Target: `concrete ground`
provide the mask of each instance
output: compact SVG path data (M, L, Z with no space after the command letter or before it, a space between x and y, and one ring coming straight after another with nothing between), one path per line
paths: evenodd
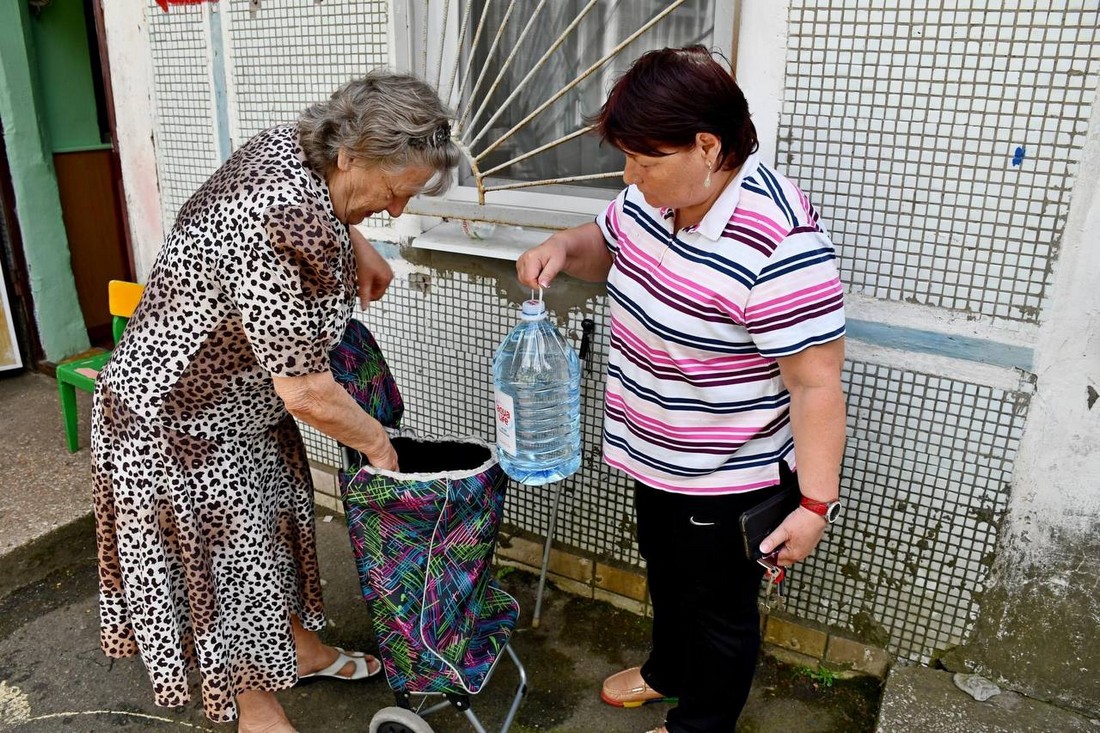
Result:
M148 680L139 659L109 660L98 647L94 540L90 516L89 395L80 394L81 451L67 454L53 379L39 374L0 377L0 606L0 731L24 733L70 732L232 730L208 723L196 702L174 710L154 707ZM895 667L885 688L876 678L826 679L766 652L759 665L753 691L736 733L921 733L943 730L987 733L1099 731L1100 724L1011 693L980 704L952 686L949 674L921 668ZM608 707L598 699L599 684L605 676L645 658L649 621L606 604L583 600L550 587L544 603L540 628L530 629L536 578L528 573L503 571L502 584L520 600L523 613L512 644L527 668L530 688L512 730L518 733L643 733L662 723L666 706L656 705L630 711ZM329 642L349 648L375 651L342 517L321 513L318 520L319 547L330 625L323 635ZM302 733L368 730L372 714L393 702L383 679L361 682L319 681L279 693L282 702ZM517 676L506 660L473 706L490 730L497 730ZM458 713L446 711L430 718L436 733L472 730Z
M888 678L888 693L883 701L876 733L894 733L898 731L930 733L1005 733L1009 732L1046 733L1100 733L1100 720L1093 720L1069 711L1028 698L1008 690L980 702L956 688L951 672L920 667L895 666Z

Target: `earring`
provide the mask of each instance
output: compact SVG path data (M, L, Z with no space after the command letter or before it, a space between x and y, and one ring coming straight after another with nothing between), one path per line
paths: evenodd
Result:
M707 172L705 179L703 184L705 188L709 188L711 185L711 165L713 164L708 163Z

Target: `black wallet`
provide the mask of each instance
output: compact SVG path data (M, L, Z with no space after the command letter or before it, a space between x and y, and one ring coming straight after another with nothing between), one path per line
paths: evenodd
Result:
M762 556L759 548L764 539L776 529L788 515L799 506L801 498L800 490L795 486L790 486L781 490L759 504L742 513L739 520L746 556L749 560L756 560Z

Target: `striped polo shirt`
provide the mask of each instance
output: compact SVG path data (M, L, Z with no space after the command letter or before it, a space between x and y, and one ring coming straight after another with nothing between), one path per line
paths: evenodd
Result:
M614 260L607 281L610 303L611 336L605 406L604 461L652 487L678 493L721 494L744 492L777 484L780 459L795 467L789 415L789 397L775 360L844 335L843 289L838 277L833 246L811 203L793 183L761 164L752 154L698 225L674 231L674 211L650 207L634 185L626 189L596 218Z

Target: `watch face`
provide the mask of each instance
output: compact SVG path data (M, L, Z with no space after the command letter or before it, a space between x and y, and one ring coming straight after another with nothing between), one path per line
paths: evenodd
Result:
M828 505L825 516L828 522L831 523L835 522L841 515L842 505L838 500Z

